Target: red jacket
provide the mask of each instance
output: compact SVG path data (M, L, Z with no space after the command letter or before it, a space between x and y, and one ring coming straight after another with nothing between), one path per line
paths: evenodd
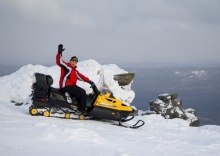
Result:
M89 82L89 78L88 78L79 72L76 68L77 67L71 67L70 63L67 63L62 60L62 55L58 53L56 56L56 64L61 67L61 72L59 84L61 89L62 88L66 86L75 85L76 85L77 81L77 79L82 81L82 80L86 82Z

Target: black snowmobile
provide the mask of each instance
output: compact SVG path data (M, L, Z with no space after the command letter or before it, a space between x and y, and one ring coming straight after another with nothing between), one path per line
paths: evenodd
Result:
M97 119L105 119L109 120L118 121L120 126L134 128L138 128L144 125L144 121L140 120L132 126L126 126L121 123L126 122L132 120L134 117L134 112L135 110L131 107L127 105L122 103L120 100L116 99L108 89L104 88L99 91L95 85L91 86L93 90L92 94L87 95L86 102L87 113L82 113L77 110L78 106L77 97L70 97L68 93L64 93L59 89L51 87L53 83L53 79L50 75L46 75L41 73L35 73L36 82L33 83L32 88L32 95L31 93L32 104L29 108L30 115L42 115L48 117L55 113L64 114L66 119L70 118L71 114L78 116L82 121L86 117Z

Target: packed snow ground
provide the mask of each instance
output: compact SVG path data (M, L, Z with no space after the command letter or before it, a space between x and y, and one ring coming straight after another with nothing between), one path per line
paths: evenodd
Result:
M28 65L23 67L13 74L6 76L0 78L0 142L0 154L6 156L20 156L29 155L33 156L46 155L44 156L52 155L54 156L67 155L122 156L141 156L145 155L150 156L168 156L173 155L184 156L188 155L197 156L220 156L220 126L209 125L198 127L189 127L189 123L180 119L165 119L159 115L138 116L126 124L131 125L140 119L145 121L145 125L138 129L132 129L116 126L116 122L105 121L79 120L74 116L70 119L64 119L62 116L58 117L53 117L31 116L28 111L30 105L20 106L15 106L10 100L21 101L29 95L31 91L30 87L33 81L33 73L38 72L49 74L54 78L54 87L58 87L59 73L59 68L55 66L49 67ZM105 82L117 97L129 104L133 101L134 95L131 85L127 86L123 89L113 80L113 75L127 72L114 65L101 65L92 60L79 62L79 70L84 74L89 77L98 85L101 75L104 75ZM82 83L78 83L89 92L90 92L89 85Z

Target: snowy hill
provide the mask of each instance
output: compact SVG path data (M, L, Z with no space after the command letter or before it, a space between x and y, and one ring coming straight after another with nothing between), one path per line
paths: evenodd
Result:
M33 73L38 72L47 74L52 76L54 80L53 87L58 88L59 84L60 68L57 66L47 67L39 65L32 66L34 65L29 64L29 65L24 66L14 73L10 75L6 76L0 78L0 92L3 99L7 101L11 101L22 102L31 92L31 86L34 81ZM105 65L101 65L97 62L93 60L88 60L84 61L78 63L78 70L83 74L91 79L95 83L99 86L103 83L107 85L114 94L115 97L119 99L125 103L129 104L134 100L135 94L133 90L131 90L131 85L126 86L122 88L118 84L112 77L117 74L128 73L114 64ZM78 81L78 85L85 89L87 93L93 92L89 84L84 82ZM104 82L102 81L104 77Z
M21 68L11 75L0 77L0 91L1 95L0 100L0 149L1 155L8 156L16 155L17 156L29 155L33 156L42 155L46 156L51 155L55 156L66 155L123 156L142 156L175 155L184 156L188 155L197 156L204 156L211 155L216 156L220 155L220 126L210 125L199 127L190 127L188 122L180 119L165 119L159 115L138 116L126 124L131 125L140 119L145 121L145 125L138 129L132 129L116 126L117 122L84 120L70 119L66 119L54 117L31 116L28 111L29 105L17 107L9 101L13 100L16 101L21 101L29 95L31 91L31 85L34 80L33 73L38 72L49 74L54 78L54 87L58 87L59 74L60 70L57 66L50 67L46 67L39 65L28 65ZM90 78L98 85L102 83L100 77L104 75L104 80L116 97L130 104L133 100L135 95L132 89L131 84L122 89L113 79L113 75L127 72L115 65L101 65L93 60L79 62L78 67L81 72ZM87 93L92 92L87 83L79 83L79 85L86 89Z

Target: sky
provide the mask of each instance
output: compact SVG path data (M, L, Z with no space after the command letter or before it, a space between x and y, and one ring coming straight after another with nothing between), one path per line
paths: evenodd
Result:
M130 66L139 65L159 64L163 65L172 63L189 64L220 63L220 0L125 0L50 0L0 0L0 45L1 49L0 58L0 64L13 65L39 64L46 65L54 65L58 44L63 43L65 50L63 54L64 60L68 61L73 56L77 56L79 61L92 59L104 64L109 63L119 64L123 63Z

